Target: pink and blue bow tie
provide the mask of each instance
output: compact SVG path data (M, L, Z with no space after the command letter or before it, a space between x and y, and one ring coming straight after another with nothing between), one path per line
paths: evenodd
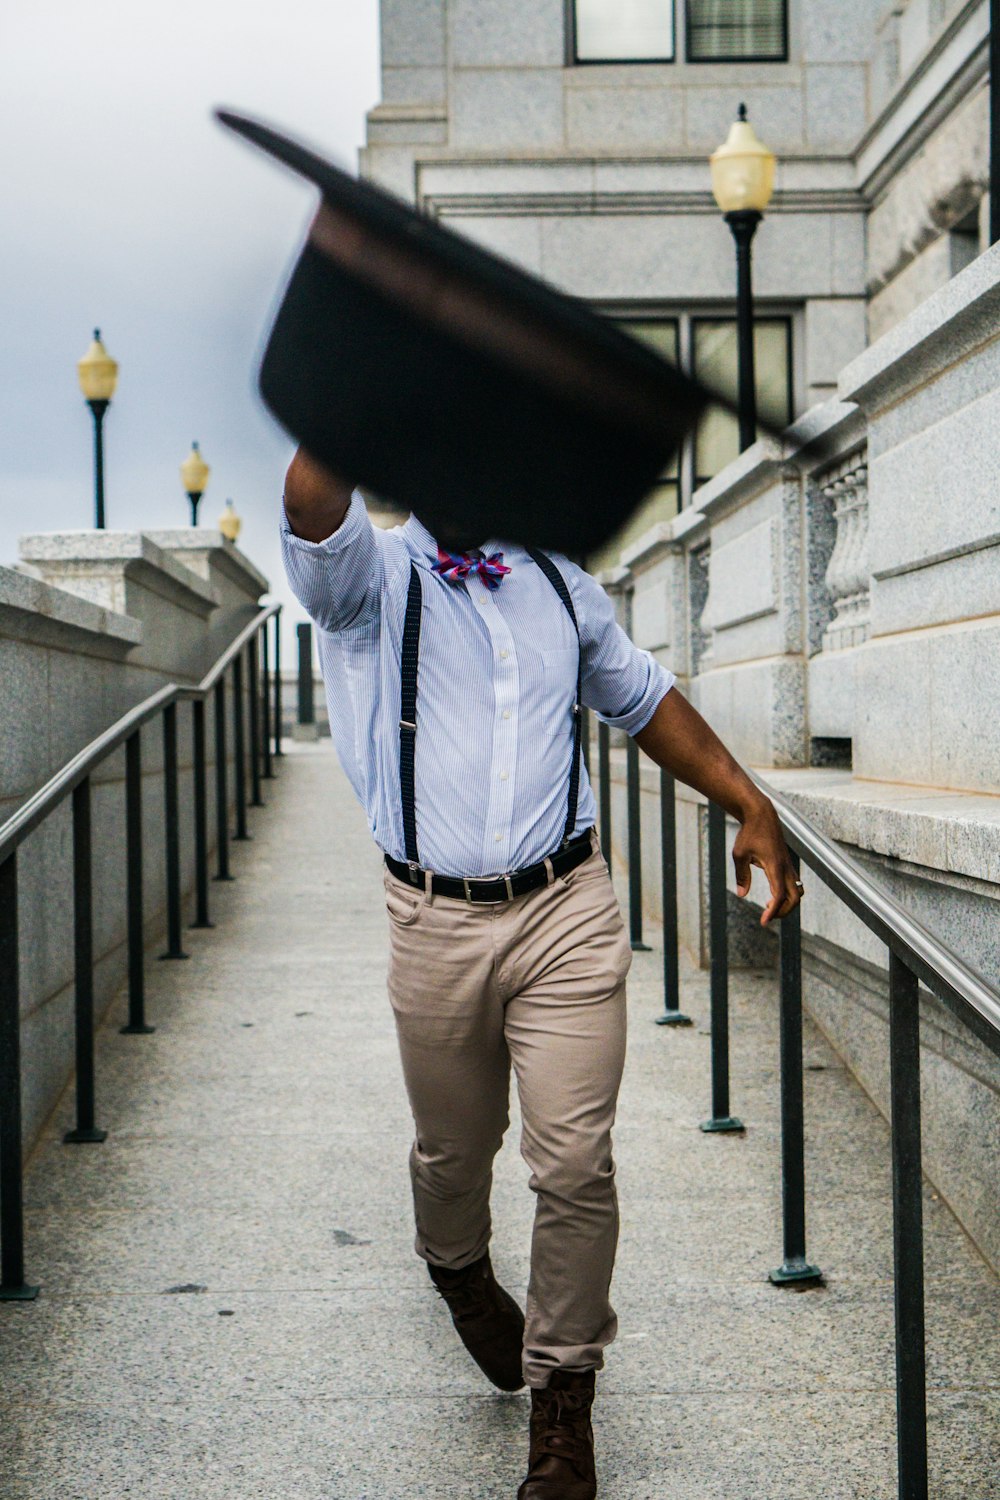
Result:
M478 574L488 589L495 590L500 586L504 576L511 572L511 568L502 564L503 552L497 552L488 557L483 556L473 557L466 553L453 553L443 549L438 545L438 561L432 565L432 570L440 573L449 581L454 583L466 578L472 574Z

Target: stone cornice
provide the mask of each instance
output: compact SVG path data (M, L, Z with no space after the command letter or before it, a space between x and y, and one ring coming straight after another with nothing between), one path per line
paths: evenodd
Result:
M719 217L719 210L710 192L660 191L627 191L602 191L532 192L528 193L480 192L428 194L422 198L423 208L433 215L450 219L466 217L617 215L656 215L681 213ZM798 189L776 195L768 210L769 216L787 213L865 213L869 205L854 189L822 189Z

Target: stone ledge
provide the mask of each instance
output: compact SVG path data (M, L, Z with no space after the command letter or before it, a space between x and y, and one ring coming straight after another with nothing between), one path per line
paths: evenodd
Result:
M915 388L937 378L973 350L997 338L1000 321L1000 246L993 246L845 367L837 387L840 400L856 403L869 413L884 409Z
M269 581L239 548L218 530L186 527L163 530L155 530L144 533L154 544L168 554L178 554L178 561L202 578L210 582L212 570L217 570L251 594L256 590L256 598L270 589Z
M722 470L719 474L695 491L689 510L704 517L714 516L728 506L733 506L765 489L780 476L783 456L782 445L778 440L766 437L759 439Z
M97 655L121 658L142 642L142 626L139 620L117 613L67 590L17 569L0 566L0 636L25 640L32 644L79 650Z
M190 568L177 561L144 532L76 531L32 534L19 538L20 558L35 567L49 583L109 608L124 603L125 580L131 579L183 609L206 618L216 606L215 594L210 585Z
M786 796L830 838L885 857L981 882L981 889L1000 885L1000 796L853 778L850 772L825 769L762 769L760 774L776 790Z

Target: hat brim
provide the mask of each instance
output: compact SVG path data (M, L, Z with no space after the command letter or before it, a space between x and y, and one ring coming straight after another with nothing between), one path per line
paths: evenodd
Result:
M316 185L324 200L283 297L262 362L259 387L270 410L298 441L336 473L419 515L431 529L497 536L577 554L593 551L618 530L653 487L715 395L587 306L263 124L223 110L219 121Z

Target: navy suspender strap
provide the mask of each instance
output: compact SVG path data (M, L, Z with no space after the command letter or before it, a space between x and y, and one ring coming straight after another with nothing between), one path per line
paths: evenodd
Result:
M418 865L415 805L415 747L417 682L422 603L422 588L418 569L411 560L409 582L402 640L400 718L400 784L406 861L412 865Z
M411 560L409 584L403 630L401 659L400 734L400 788L406 861L412 866L419 866L415 806L415 748L417 683L422 601L422 588L418 567ZM582 687L582 650L579 650L575 699L573 707L573 745L567 815L562 844L566 845L573 836L577 817L582 731L581 697ZM560 571L547 555L535 549L526 549L548 579L568 612L579 642L579 627L568 587Z
M578 640L578 663L575 696L573 707L573 745L568 802L567 818L562 842L565 846L573 836L577 815L581 751L582 723L582 651L578 622L568 586L558 567L546 554L535 548L527 548L532 559L541 569L559 596L569 615Z

